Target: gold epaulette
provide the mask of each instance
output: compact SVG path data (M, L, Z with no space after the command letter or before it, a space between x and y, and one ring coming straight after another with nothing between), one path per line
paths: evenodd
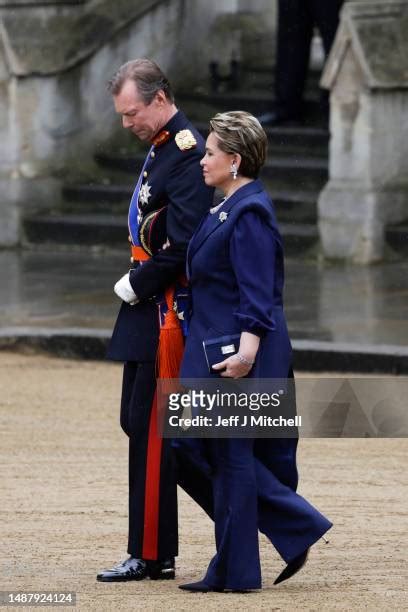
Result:
M193 148L198 144L192 132L188 129L185 129L178 132L175 137L175 141L180 150L183 151L188 150Z

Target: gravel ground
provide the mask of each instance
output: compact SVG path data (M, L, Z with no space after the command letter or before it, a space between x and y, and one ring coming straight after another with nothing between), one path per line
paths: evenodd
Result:
M301 482L299 491L324 512L334 523L328 546L321 541L314 547L307 565L296 577L278 587L272 582L284 565L267 540L261 538L264 590L250 594L191 594L180 591L176 584L201 578L214 549L212 525L203 512L180 491L180 555L177 561L177 581L116 584L96 583L95 576L99 570L126 557L127 511L127 442L118 424L121 367L113 364L64 360L46 356L3 352L0 356L0 468L1 472L0 537L0 590L76 591L78 610L352 610L408 610L407 579L408 490L407 461L408 439L310 439L301 441L299 451Z

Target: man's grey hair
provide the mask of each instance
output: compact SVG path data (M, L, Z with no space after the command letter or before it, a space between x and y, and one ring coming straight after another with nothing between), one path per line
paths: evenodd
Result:
M119 94L125 82L129 80L135 83L138 92L144 103L147 105L151 103L158 92L163 91L168 101L174 104L174 95L169 81L159 67L154 61L147 59L138 59L129 61L122 65L108 82L108 90L115 96Z

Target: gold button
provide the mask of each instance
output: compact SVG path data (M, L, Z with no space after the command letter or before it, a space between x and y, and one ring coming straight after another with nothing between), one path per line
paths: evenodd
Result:
M147 170L146 172L145 170L143 174L143 175L145 179L148 175Z
M155 153L153 150L150 154L151 158L154 158L155 157Z
M134 258L132 257L130 257L130 262L133 263L134 263Z

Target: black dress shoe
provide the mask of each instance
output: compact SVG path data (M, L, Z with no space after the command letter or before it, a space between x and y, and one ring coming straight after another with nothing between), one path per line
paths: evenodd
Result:
M175 578L175 562L174 558L164 559L166 560L154 561L146 561L147 566L148 576L153 580L166 580Z
M209 586L204 580L196 582L178 585L180 589L192 592L200 592L204 593L209 592L223 592L223 588L216 588Z
M308 555L309 549L308 549L296 557L289 563L287 565L284 569L279 575L274 582L274 585L278 584L290 578L300 570L305 565Z
M142 580L148 577L153 580L166 579L175 579L175 565L174 558L170 558L165 560L155 561L147 561L130 557L129 558L110 569L105 570L97 575L97 580L107 582L116 582L136 580Z
M135 580L142 580L148 576L148 572L147 563L141 559L137 559L130 556L129 558L109 569L103 571L97 575L97 580L105 582L117 582Z

